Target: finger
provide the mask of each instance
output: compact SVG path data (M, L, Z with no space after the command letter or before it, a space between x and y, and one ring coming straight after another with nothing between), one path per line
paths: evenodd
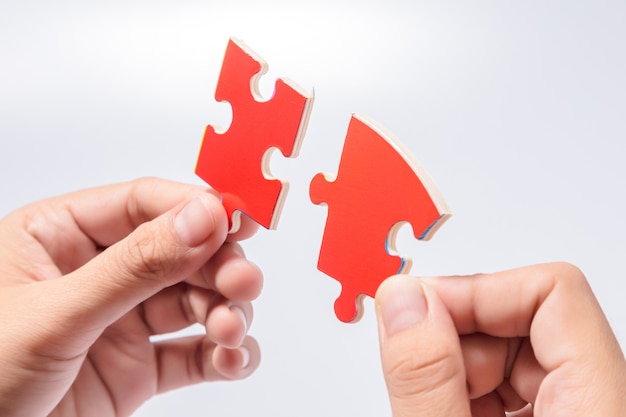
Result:
M223 377L230 380L236 380L245 378L252 374L257 369L260 362L260 350L257 341L251 337L247 337L238 349L228 349L221 346L216 346L213 353L212 362L213 368Z
M64 207L73 217L78 228L101 247L107 247L122 239L136 229L140 224L152 220L175 207L183 201L188 201L202 193L209 193L218 196L214 190L203 187L180 183L154 178L143 178L134 181L79 191L68 195L49 200L49 204Z
M263 283L263 276L261 270L253 263L246 259L243 250L239 244L235 243L226 243L219 250L211 259L211 260L195 273L186 279L187 282L200 287L216 291L226 298L237 301L250 301L256 299L259 295L262 289Z
M243 303L225 302L215 306L210 311L205 324L206 327L207 337L215 343L221 346L232 349L239 347L243 341L253 319L253 310L250 303Z
M157 389L159 393L206 381L213 381L242 379L253 373L257 368L260 362L260 349L255 339L248 336L239 348L231 350L217 346L201 336L194 336L185 338L162 341L155 344L157 359L158 374Z
M21 231L10 230L11 240L30 238L24 244L30 246L29 256L36 256L39 265L50 265L46 271L35 270L28 273L38 280L55 278L73 271L86 263L103 249L124 238L143 222L149 221L164 213L183 201L188 200L201 193L209 193L216 195L215 191L201 187L158 179L145 179L90 189L42 201L23 208L9 215L20 219L14 224L20 224Z
M140 315L151 335L155 335L173 332L183 329L193 324L198 323L206 327L206 336L210 341L225 347L234 349L241 345L252 322L253 316L253 309L250 302L236 302L225 299L215 292L183 283L167 288L145 301L138 309Z
M188 327L196 323L204 323L207 312L198 320L197 316L198 312L193 311L190 299L190 292L195 288L183 282L164 289L148 299L138 306L137 311L141 319L147 328L150 335L156 335L178 331ZM210 309L214 305L223 301L223 298L217 294L207 290L201 289L206 294L207 300L207 308Z
M86 263L100 252L101 248L78 228L71 214L63 208L50 207L49 203L39 203L28 206L10 214L5 223L0 222L0 227L4 226L0 234L0 239L5 249L1 255L0 264L5 265L15 265L17 271L16 275L21 277L23 281L30 282L56 278L73 271Z
M376 296L376 301L382 364L394 416L418 415L426 417L450 416L468 417L471 415L460 343L456 330L452 321L436 293L416 279L405 276L398 276L386 280L380 287Z
M503 399L506 407L507 411L514 411L520 409L528 403L535 403L539 389L544 380L547 375L546 371L538 362L532 347L528 338L525 338L521 344L515 357L508 381L511 387L508 387L504 384L498 387L498 391ZM514 391L515 395L511 392Z
M229 233L227 240L230 242L241 241L249 238L253 236L257 232L259 228L259 224L255 221L245 215L240 215L240 221L238 230L233 233Z
M253 318L253 310L250 302L236 302L228 300L210 291L195 287L191 287L188 293L189 305L192 314L197 322L205 325L207 338L218 345L233 349L239 347L243 341L251 323Z
M472 400L471 403L471 416L492 417L504 417L505 411L501 400L497 393L493 392L486 395Z
M153 335L180 330L194 323L206 324L209 313L219 304L230 302L233 308L240 304L245 306L244 311L250 311L249 302L258 296L262 288L263 278L261 271L257 266L246 260L239 245L235 243L225 243L207 263L184 282L166 289L151 297L142 304L142 311L143 319ZM245 313L247 326L251 323L252 314ZM219 342L221 338L217 335L214 341Z
M533 406L529 403L527 406L517 411L507 413L506 416L509 417L533 417L534 413L533 412Z
M94 336L102 329L145 300L159 291L180 281L206 263L224 242L226 236L227 222L224 210L217 198L207 193L201 193L182 207L178 207L151 221L142 224L126 238L112 246L81 268L72 273L57 279L38 283L52 305L47 306L55 315L55 323L66 323L66 327L59 326L72 335L82 326ZM61 305L55 300L64 299Z
M562 400L567 404L574 402L582 415L607 415L624 406L625 388L617 390L613 387L626 387L626 366L623 355L606 319L583 274L576 268L568 264L554 264L540 265L492 274L482 274L470 277L454 277L428 280L449 310L459 333L465 334L479 332L501 337L530 336L534 354L540 366L550 374L543 382L534 408L537 415L563 416L563 411L552 409ZM603 391L602 412L581 391L591 380L600 380L593 388Z
M452 277L424 278L425 281L435 289L450 312L460 334L467 334L480 332L499 337L525 337L530 335L533 320L540 310L555 308L559 314L557 318L565 324L564 328L556 329L559 333L568 332L577 339L586 335L578 330L582 324L587 328L599 325L603 330L607 323L582 273L576 268L567 264L547 264L494 273ZM563 315L573 313L567 321Z
M500 401L506 411L515 411L534 401L540 385L546 373L535 360L527 338L499 338L479 333L460 337L465 367L468 390L471 399L481 398L495 391L499 394ZM513 385L508 381L513 380Z
M461 344L466 373L468 394L471 399L475 399L480 398L495 390L502 382L506 378L507 368L507 359L511 352L513 357L517 351L510 352L509 347L509 343L507 339L494 337L478 333L461 337Z
M513 412L521 410L529 404L534 402L534 399L531 401L524 400L516 390L514 389L509 380L505 380L496 388L496 392L500 398L505 411L509 412Z
M188 327L197 322L190 306L189 295L190 286L185 283L180 283L164 289L151 297L138 306L137 311L141 319L147 328L150 335L156 335L174 332Z

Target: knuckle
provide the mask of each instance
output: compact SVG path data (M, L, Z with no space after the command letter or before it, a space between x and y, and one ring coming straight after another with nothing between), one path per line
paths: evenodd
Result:
M132 189L139 189L143 187L148 188L153 188L158 187L162 180L156 177L148 176L136 178L129 182Z
M583 272L575 265L568 262L559 262L554 264L556 271L560 276L565 277L570 277L576 279L584 278Z
M575 289L581 289L589 287L589 284L587 279L583 272L576 266L567 262L559 262L551 265L550 275L555 285L563 285Z
M158 186L157 179L145 177L130 181L129 186L126 212L127 210L127 215L131 224L137 226L146 221L150 220L150 216L146 213L142 204L141 203L142 199L141 196L149 192L155 192Z

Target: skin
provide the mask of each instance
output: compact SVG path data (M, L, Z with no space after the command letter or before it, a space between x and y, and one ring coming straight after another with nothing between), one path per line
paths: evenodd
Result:
M420 279L400 276L388 279L379 289L376 297L382 364L394 417L407 416L433 417L446 416L470 417L531 416L546 417L621 416L626 408L626 361L618 343L583 273L574 266L564 263L553 263L488 274Z
M0 404L0 416L87 416L96 408L99 416L128 416L154 394L200 382L244 378L255 370L260 360L258 344L245 334L252 320L252 302L261 292L262 275L258 267L248 261L236 241L252 235L256 229L250 222L244 223L236 235L227 235L228 220L219 199L212 190L155 179L142 180L78 192L40 202L15 211L0 221ZM181 330L195 323L205 326L206 334L154 342L150 336Z
M228 221L218 198L212 190L155 179L144 179L75 193L23 207L0 221L0 416L87 416L96 408L100 416L126 416L157 393L201 382L245 378L257 368L260 358L258 344L246 334L252 319L252 301L260 294L263 276L255 265L247 261L237 241L253 235L257 227L245 221L236 234L227 235ZM533 266L491 274L431 278L391 277L380 286L376 300L382 364L394 416L438 417L443 416L619 416L626 407L626 361L618 343L581 270L563 263ZM197 322L204 326L206 334L154 342L150 336L176 331Z

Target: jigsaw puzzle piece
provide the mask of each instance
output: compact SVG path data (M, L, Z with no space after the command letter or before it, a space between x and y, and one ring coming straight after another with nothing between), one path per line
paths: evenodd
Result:
M375 123L357 115L353 115L349 125L337 175L334 181L323 174L316 174L310 185L310 196L313 203L328 205L328 212L318 262L318 269L340 282L342 286L341 293L335 303L335 314L342 322L354 322L359 320L362 314L362 296L367 295L373 297L380 283L389 276L409 271L411 264L410 258L402 258L395 255L395 235L403 223L411 224L415 238L427 241L450 215L447 205L424 170L391 135Z
M258 78L267 71L267 64L241 41L231 38L228 43L215 94L216 101L231 103L232 121L227 131L219 133L210 125L206 128L196 166L196 174L221 194L224 206L229 216L231 234L239 229L240 212L243 212L265 228L275 229L288 187L288 183L271 177L269 170L269 157L272 149L278 149L286 157L297 157L304 135L314 97L289 80L281 79L276 80L274 95L268 100L263 102L258 90Z

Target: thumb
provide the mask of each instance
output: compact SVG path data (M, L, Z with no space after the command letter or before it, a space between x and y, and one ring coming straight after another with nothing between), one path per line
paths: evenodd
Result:
M57 313L57 323L63 316L74 325L82 323L94 330L102 329L157 292L186 278L202 267L223 244L227 235L227 217L219 199L208 193L204 193L141 225L123 239L108 248L79 269L63 277L48 281L50 294L48 299L58 304L52 306Z
M376 308L378 321L382 366L388 390L392 411L394 417L409 416L433 417L448 416L471 417L459 337L449 314L441 301L435 292L417 279L406 276L395 276L383 282L376 295Z

